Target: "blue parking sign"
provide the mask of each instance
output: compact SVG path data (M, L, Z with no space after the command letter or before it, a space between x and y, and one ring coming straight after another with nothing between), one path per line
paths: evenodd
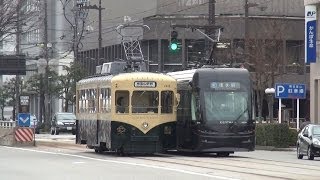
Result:
M19 113L18 116L18 126L21 127L30 127L30 113Z
M286 83L282 84L276 84L275 87L275 98L284 99L305 99L306 97L306 88L305 84L291 84Z

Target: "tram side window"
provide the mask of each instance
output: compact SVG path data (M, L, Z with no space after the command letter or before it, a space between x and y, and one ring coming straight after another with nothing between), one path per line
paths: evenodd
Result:
M96 96L97 98L97 93L96 89L89 89L88 91L87 89L88 103L88 107L89 113L96 113L96 107L97 101Z
M159 100L159 92L157 91L134 91L132 95L132 113L158 113L158 109L159 103L158 98Z
M168 113L166 114L170 113L173 113L173 102L174 98L173 93L172 91L162 91L161 94L161 113L166 113L164 114Z
M79 93L78 101L79 107L79 112L82 113L86 112L86 90L80 90Z
M111 100L111 93L109 88L102 88L100 91L100 104L101 112L104 113L110 112L111 102L110 104Z
M115 92L116 102L115 100L116 112L119 113L129 113L129 91L117 91Z
M79 90L77 90L77 98L76 103L77 113L80 113L81 111L81 91Z

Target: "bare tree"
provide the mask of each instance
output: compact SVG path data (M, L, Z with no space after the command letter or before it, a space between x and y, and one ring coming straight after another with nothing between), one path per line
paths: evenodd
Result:
M283 48L285 28L286 24L284 20L274 19L266 19L264 20L258 19L251 22L257 27L255 32L249 34L251 35L249 40L247 40L247 51L246 58L249 69L252 69L252 78L255 86L258 110L258 116L261 121L262 113L263 100L265 99L265 95L264 90L269 87L274 87L275 78L281 74L281 71L279 67L283 67L283 59L284 49ZM269 114L272 122L273 116L273 110L272 106L273 102L273 98L269 98Z
M74 60L77 61L78 59L78 55L79 49L81 49L83 45L82 46L81 40L82 40L85 29L86 17L87 19L88 14L88 10L82 8L85 4L85 2L81 3L74 4L73 2L75 2L72 0L60 0L61 3L63 7L63 14L67 22L70 24L72 33L70 34L73 34L72 39L72 47L66 51L70 52L66 54L68 54L73 51L74 56Z
M24 25L28 25L22 30L25 32L37 25L40 21L34 19L38 17L39 17L39 9L37 8L40 2L39 0L27 0L29 1L23 0L4 0L0 1L0 42L4 41L9 37L16 34L17 33L23 33L21 32L17 32L17 21L19 21L19 24ZM18 15L17 10L19 7L20 11L19 18Z

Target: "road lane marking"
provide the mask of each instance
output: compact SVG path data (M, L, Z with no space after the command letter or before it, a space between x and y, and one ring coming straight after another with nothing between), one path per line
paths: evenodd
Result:
M82 161L78 161L76 162L72 162L72 164L84 164L86 163Z
M21 148L11 147L2 146L2 148L19 150L24 151L34 152L46 154L58 155L72 157L80 158L90 160L104 162L121 164L134 166L138 166L142 167L158 169L172 171L193 175L201 176L206 177L219 179L224 180L241 180L239 179L215 175L213 175L202 173L184 170L175 168L171 168L153 165L137 163L127 162L113 160L101 159L84 156L78 155L69 154L63 153L51 152L38 150Z

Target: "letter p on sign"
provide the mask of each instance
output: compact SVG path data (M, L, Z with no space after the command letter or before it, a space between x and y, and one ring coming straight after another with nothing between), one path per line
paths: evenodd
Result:
M278 97L281 95L279 94L282 94L285 90L284 86L279 86L281 85L277 86L276 92Z

